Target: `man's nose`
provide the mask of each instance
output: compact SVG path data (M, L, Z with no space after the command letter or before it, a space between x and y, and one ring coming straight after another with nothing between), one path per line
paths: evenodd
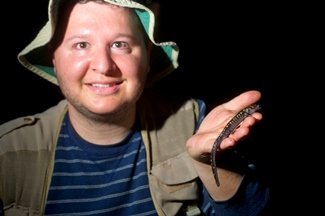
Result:
M104 48L102 49L96 50L93 55L91 61L91 69L96 72L99 73L105 74L109 73L115 69L116 67L115 63L112 57L111 52L108 48Z

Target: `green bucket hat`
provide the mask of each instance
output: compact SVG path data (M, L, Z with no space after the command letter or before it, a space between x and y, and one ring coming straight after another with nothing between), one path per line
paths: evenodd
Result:
M124 7L134 8L147 34L154 45L152 51L150 61L150 71L148 75L148 84L149 84L164 77L174 71L178 66L177 57L178 59L179 49L176 43L171 41L165 42L156 42L154 37L155 17L154 13L146 6L140 3L141 0L136 1L128 0L104 0L106 2ZM32 42L23 49L18 55L18 59L21 64L28 69L47 80L56 85L58 84L53 68L51 57L48 51L47 45L50 41L54 33L56 25L59 4L65 0L50 0L48 7L48 20Z

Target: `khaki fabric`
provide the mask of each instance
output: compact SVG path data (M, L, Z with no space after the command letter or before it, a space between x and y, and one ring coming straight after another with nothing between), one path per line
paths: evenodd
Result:
M151 152L147 156L147 166L150 188L155 205L157 210L162 210L159 215L176 215L180 208L184 207L184 203L192 203L198 199L198 190L196 182L198 176L186 149L186 141L195 131L198 109L196 102L192 99L184 100L165 98L160 98L160 100L156 100L157 96L154 94L148 94L144 96L140 102L142 133L147 152Z
M55 149L61 124L66 108L66 101L64 100L54 107L49 109L43 113L32 116L22 117L8 122L0 126L0 197L3 202L5 215L43 215L43 212L54 165L54 157Z

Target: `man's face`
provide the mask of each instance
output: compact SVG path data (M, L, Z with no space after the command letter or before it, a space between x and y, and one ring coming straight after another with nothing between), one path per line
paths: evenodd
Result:
M150 53L146 45L140 25L139 21L134 13L130 13L128 9L107 4L100 4L92 2L84 4L76 4L72 9L69 16L62 16L68 18L65 29L62 36L62 40L55 49L53 54L52 61L54 65L54 69L62 92L75 109L83 112L102 115L110 114L133 107L142 92L146 81L146 77L149 70L149 57ZM59 19L58 23L66 21Z

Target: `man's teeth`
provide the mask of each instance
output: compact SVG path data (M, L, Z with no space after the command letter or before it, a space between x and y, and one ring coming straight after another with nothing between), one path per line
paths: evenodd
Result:
M97 87L105 88L110 87L116 85L114 84L92 84L92 86Z

